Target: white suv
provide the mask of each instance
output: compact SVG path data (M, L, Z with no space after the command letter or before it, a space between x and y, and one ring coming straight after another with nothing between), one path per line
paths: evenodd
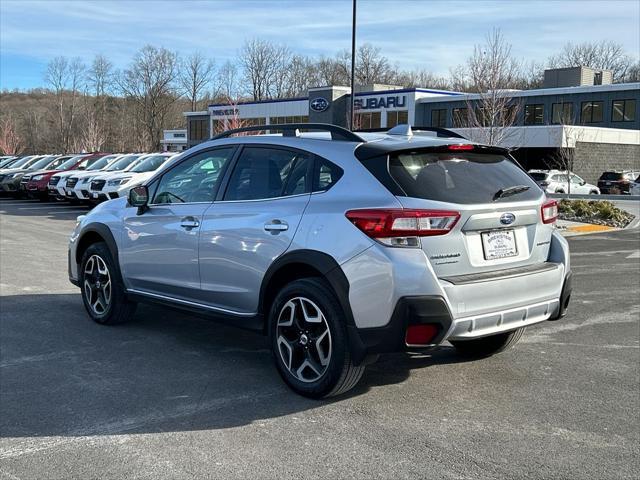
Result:
M568 244L555 227L557 202L548 198L505 149L471 143L453 132L437 131L447 137L415 132L403 124L385 133L356 134L331 124L268 125L269 131L282 130L285 135L230 136L266 127L248 127L226 132L175 157L123 197L102 203L80 219L69 241L69 280L80 288L87 313L99 324L115 324L132 318L137 302L157 302L206 314L268 334L277 369L291 389L309 397L323 397L344 393L357 383L366 365L382 353L435 348L447 340L464 356L488 356L512 347L529 326L564 316L571 296L571 274ZM326 130L331 136L297 130Z
M529 174L543 190L548 193L569 194L600 194L600 189L596 186L588 183L574 173L560 170L535 170L529 170Z

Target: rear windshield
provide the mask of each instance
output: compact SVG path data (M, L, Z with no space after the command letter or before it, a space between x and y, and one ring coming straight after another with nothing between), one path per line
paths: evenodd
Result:
M622 173L616 172L604 172L601 177L602 180L618 180L623 177Z
M521 168L503 155L486 153L441 152L411 152L391 155L389 159L389 171L392 177L409 196L445 202L465 204L520 201L538 199L541 194L540 188ZM508 188L515 194L500 196L501 191L506 192Z
M538 181L542 181L546 180L547 176L547 174L546 173L538 172L529 172L529 174L534 180Z

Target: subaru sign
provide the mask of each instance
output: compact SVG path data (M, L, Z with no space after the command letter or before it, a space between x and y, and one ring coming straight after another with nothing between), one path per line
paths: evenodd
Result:
M500 222L504 225L508 225L512 224L515 220L515 215L512 213L504 213L500 218Z
M310 107L312 111L319 112L323 112L329 108L329 101L324 98L320 97L313 99L310 103Z

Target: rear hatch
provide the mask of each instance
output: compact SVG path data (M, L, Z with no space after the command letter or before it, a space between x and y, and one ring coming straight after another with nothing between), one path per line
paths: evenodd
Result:
M451 150L448 146L391 153L388 158L388 173L402 193L396 196L405 209L443 211L445 215L460 216L448 233L421 236L421 245L439 278L481 274L508 269L525 269L544 265L548 257L552 229L542 221L541 208L546 199L536 182L503 151L468 145L466 150Z

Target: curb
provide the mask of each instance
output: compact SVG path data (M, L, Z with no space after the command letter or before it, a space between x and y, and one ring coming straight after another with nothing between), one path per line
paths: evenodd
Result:
M585 224L587 225L574 226L568 227L560 232L563 236L568 237L582 235L586 235L594 233L610 232L624 230L619 228L601 225L591 224Z

